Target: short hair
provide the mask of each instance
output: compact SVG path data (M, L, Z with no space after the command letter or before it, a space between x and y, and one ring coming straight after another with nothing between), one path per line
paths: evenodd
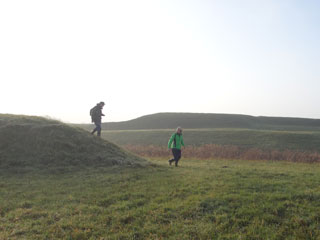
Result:
M176 129L176 131L177 133L179 129L182 130L182 129L179 125Z

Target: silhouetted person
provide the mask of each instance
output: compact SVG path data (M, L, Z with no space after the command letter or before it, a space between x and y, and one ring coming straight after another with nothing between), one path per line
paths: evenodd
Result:
M91 134L95 134L93 133L97 132L97 136L101 137L101 130L102 116L106 116L102 113L102 110L105 104L104 102L100 102L94 107L90 110L90 113L92 121L95 125L95 127Z
M181 127L177 127L176 131L171 137L169 140L168 144L168 148L171 149L172 149L172 153L174 158L168 161L170 166L174 161L177 168L178 164L178 163L181 157L181 146L184 146L183 136L182 135L182 131Z

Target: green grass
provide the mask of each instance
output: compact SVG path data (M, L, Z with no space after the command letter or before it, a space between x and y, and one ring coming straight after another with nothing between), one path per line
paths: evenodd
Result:
M320 239L320 233L320 165L295 163L254 161L182 159L179 168L167 166L167 159L152 159L151 162L157 165L144 168L113 167L109 168L93 168L66 174L41 174L36 171L25 174L10 174L3 169L0 173L0 239Z
M240 129L185 129L184 134L184 140L187 145L195 145L197 146L205 144L230 145L246 148L255 148L267 150L283 150L306 151L315 151L320 152L320 132L304 131L282 131L262 130ZM160 130L135 130L103 131L102 136L106 139L114 142L120 145L125 145L129 144L136 145L155 145L166 146L169 139L174 130L168 130L162 129Z
M94 166L102 166L123 165L144 164L143 160L125 151L114 144L92 135L83 129L69 126L60 122L39 117L0 114L0 169L10 169L14 171L25 171L29 168L64 170L71 167L77 169L81 167Z

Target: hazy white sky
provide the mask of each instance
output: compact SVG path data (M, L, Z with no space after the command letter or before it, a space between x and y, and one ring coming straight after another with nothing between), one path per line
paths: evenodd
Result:
M315 0L175 0L145 0L81 1L57 0L53 1L41 0L1 0L0 5L0 79L1 83L0 106L0 113L7 113L49 116L68 122L90 122L89 109L101 100L106 102L105 112L107 116L104 121L121 121L156 112L191 112L234 113L255 115L305 117L320 118L320 110L317 105L320 101L320 2Z

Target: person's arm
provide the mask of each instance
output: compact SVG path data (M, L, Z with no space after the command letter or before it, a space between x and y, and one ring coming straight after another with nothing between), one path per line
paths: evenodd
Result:
M168 149L170 149L175 135L174 133L169 140L168 145Z
M102 109L99 109L99 116L106 116L102 113Z

